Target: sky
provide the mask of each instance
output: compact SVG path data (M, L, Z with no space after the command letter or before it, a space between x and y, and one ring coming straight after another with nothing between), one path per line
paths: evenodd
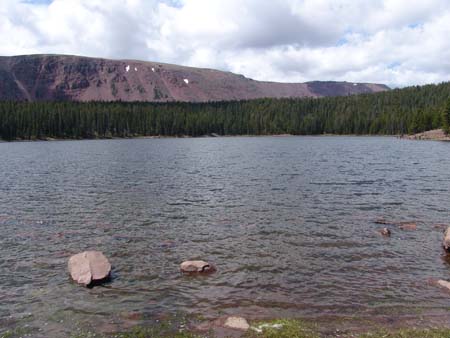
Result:
M437 83L450 80L450 1L446 0L0 0L0 55L15 55L45 53L70 54L118 59L136 59L226 70L259 80L290 82L325 80L384 83L392 87Z

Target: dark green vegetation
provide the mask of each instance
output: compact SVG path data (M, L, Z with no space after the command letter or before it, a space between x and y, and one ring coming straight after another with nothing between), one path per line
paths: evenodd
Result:
M272 135L276 134L315 135L327 133L338 134L360 134L389 135L415 133L442 127L447 127L450 123L450 105L444 110L446 103L450 97L450 82L437 85L417 86L380 93L315 99L262 99L247 101L201 103L148 103L94 102L83 103L71 102L0 102L0 138L5 140L57 138L68 139L148 136L199 136L211 134L228 135Z
M450 99L448 99L445 109L443 110L442 121L442 127L444 131L448 134L450 133Z

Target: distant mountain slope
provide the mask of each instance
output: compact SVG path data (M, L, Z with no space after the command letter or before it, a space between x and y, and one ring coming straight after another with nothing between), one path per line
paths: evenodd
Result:
M194 68L160 63L129 60L116 60L60 55L29 55L26 56L0 57L0 100L21 100L36 101L40 100L107 101L184 101L195 102L250 99L269 97L309 97L338 96L385 91L389 89L386 85L377 84L337 82L282 83L257 81L232 73L209 69Z

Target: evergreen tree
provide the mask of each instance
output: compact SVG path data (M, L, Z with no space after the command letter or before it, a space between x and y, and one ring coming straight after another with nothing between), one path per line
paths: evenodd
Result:
M128 102L29 102L7 101L0 102L0 138L5 140L51 138L68 138L72 139L147 136L198 136L210 134L229 135L266 135L277 134L310 135L327 133L342 134L370 134L391 135L420 132L442 127L450 133L450 82L437 85L418 86L378 93L339 97L291 99L262 99L243 101L197 103L178 102L162 103Z
M450 133L450 97L447 101L445 108L443 109L442 118L442 126L445 132L448 134Z

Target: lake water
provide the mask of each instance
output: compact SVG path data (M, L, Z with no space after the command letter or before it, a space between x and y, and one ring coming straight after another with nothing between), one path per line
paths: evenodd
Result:
M442 231L436 224L450 223L450 143L409 141L386 137L237 137L233 138L158 139L16 143L0 143L0 333L15 327L28 327L34 336L63 337L80 328L104 332L147 323L174 313L185 313L213 319L224 314L242 315L251 318L293 317L319 319L327 316L373 318L389 316L415 318L450 317L450 294L430 283L430 279L450 279L450 267L441 249ZM113 281L105 286L86 289L71 282L66 268L69 255L88 249L102 250L113 264ZM179 274L179 264L186 259L203 259L217 264L218 272L206 277L190 277ZM384 226L373 223L380 218L396 221L415 221L418 226L417 231L403 231L392 225L392 238L384 238L376 231Z

